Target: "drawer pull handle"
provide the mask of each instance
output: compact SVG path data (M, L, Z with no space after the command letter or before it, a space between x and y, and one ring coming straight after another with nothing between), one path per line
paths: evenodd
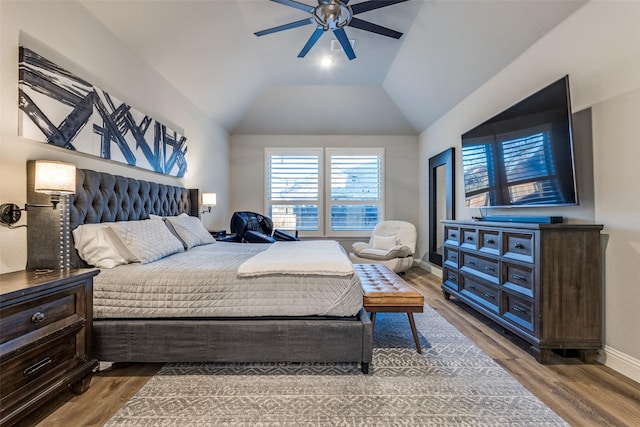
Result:
M483 267L485 268L483 269L490 271L495 271L495 268L492 266L487 265Z
M485 292L483 293L485 297L492 299L495 299L495 296L487 292Z
M466 287L470 289L475 290L476 288L475 286L471 284L467 284Z
M52 363L52 358L48 357L27 368L23 371L24 376L28 376L34 373Z
M527 278L524 276L516 274L513 274L512 277L515 280L524 281L522 282L527 282Z
M31 317L31 318L32 323L39 323L45 320L45 314L41 312L35 312Z
M495 242L496 241L492 239L488 239L487 242L489 244L494 244Z
M469 241L473 241L474 240L473 236L468 236L467 239Z
M513 305L512 308L515 311L523 314L527 314L527 310L524 308L517 305Z
M451 238L455 238L458 236L454 233L453 233L451 234L450 235Z
M473 261L470 260L466 262L470 265L476 265L476 263L477 262Z
M523 249L526 247L521 243L516 243L515 246L516 249Z

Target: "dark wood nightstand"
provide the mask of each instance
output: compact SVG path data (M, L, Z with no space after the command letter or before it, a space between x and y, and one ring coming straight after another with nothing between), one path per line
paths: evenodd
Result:
M213 231L209 231L210 234L218 241L234 241L236 236L236 233L228 233L224 230L215 230Z
M100 272L96 269L69 270L21 271L0 275L0 425L12 424L70 385L73 391L79 394L88 388L92 372L99 362L91 356L92 332L93 277Z

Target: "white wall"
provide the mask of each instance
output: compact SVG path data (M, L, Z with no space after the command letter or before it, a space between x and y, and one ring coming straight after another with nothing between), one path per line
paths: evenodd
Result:
M460 153L460 135L466 131L565 74L569 73L573 111L592 108L594 194L579 207L550 210L510 210L513 215L563 215L571 221L581 222L591 220L604 225L605 254L605 305L604 334L606 354L601 359L611 366L640 382L640 310L636 309L640 301L640 203L637 186L640 181L640 169L637 165L640 147L637 141L640 130L640 17L640 2L613 1L607 2L589 2L540 40L518 58L420 135L420 211L422 240L427 241L426 207L428 158L451 146L457 147L456 212L458 218L469 218L478 212L464 207L463 186ZM589 153L577 153L588 158Z
M231 135L230 154L232 165L230 174L231 188L230 212L244 210L264 212L265 172L264 148L301 147L307 148L340 147L385 147L386 200L385 213L386 219L403 220L418 224L418 206L417 202L418 186L418 140L417 136L344 135ZM348 248L348 242L355 239L340 239Z
M171 85L140 59L132 54L127 47L75 2L19 1L0 1L0 203L12 202L21 205L26 202L26 161L30 159L52 159L69 161L80 167L169 184L217 192L220 209L203 216L203 223L210 229L223 227L227 219L219 212L225 212L228 201L228 135L222 128L208 119ZM188 139L188 173L183 180L134 168L18 137L18 49L21 45L26 46L139 110L182 132ZM26 264L26 235L24 227L12 230L0 226L0 273L23 269Z

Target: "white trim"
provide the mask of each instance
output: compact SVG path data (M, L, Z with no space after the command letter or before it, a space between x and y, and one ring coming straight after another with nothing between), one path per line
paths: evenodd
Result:
M635 381L640 383L640 360L630 356L611 347L605 345L599 356L598 361L603 364L621 374Z

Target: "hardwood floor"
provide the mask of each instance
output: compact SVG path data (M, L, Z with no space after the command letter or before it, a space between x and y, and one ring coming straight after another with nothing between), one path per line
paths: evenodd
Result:
M573 426L640 426L640 385L605 366L597 364L585 365L576 357L552 356L550 365L539 365L530 353L527 344L513 335L503 334L500 328L453 298L447 302L441 295L439 278L420 269L413 268L403 277L424 294L427 303L474 342L540 399ZM96 374L88 391L81 395L75 395L69 391L54 399L18 424L19 427L34 426L101 426L158 371L161 365L147 364L135 364L129 366L109 369Z

